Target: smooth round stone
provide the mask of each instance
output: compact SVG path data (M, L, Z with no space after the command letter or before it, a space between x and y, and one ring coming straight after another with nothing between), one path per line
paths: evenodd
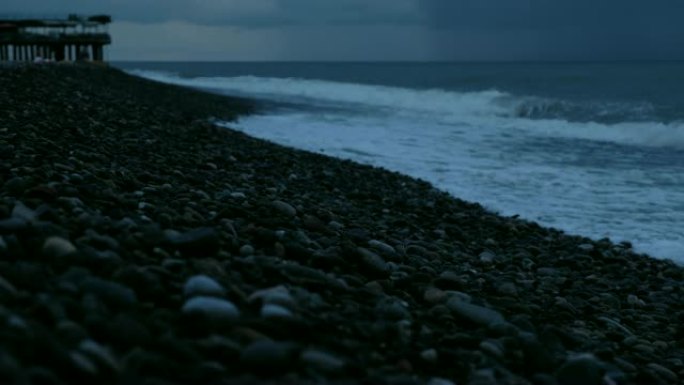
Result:
M368 245L372 248L385 253L388 254L394 254L396 253L395 249L391 246L383 242L376 240L369 240Z
M434 377L436 378L431 378L427 383L427 385L455 385L455 383L447 379L442 378L438 378Z
M281 213L287 216L292 217L296 216L297 212L295 208L291 205L285 202L278 200L272 202L272 207Z
M346 363L342 360L329 353L313 349L307 349L300 355L300 359L303 364L309 367L312 367L327 372L335 372L341 370Z
M76 369L89 375L94 376L98 374L98 369L96 365L84 354L77 351L73 351L69 353L69 357L72 363Z
M81 285L81 290L87 293L93 294L105 302L111 305L125 307L135 305L138 301L135 291L128 287L117 282L114 282L94 277L89 277Z
M568 359L559 369L556 373L556 378L559 385L575 385L579 384L590 385L604 385L603 379L605 370L602 364L597 358L590 354L582 354Z
M61 237L56 236L52 236L47 238L44 243L42 248L44 256L50 257L54 257L59 258L73 253L77 251L76 247L68 240Z
M480 306L467 303L456 298L452 298L446 304L453 314L458 316L463 319L470 321L470 322L484 326L488 326L493 324L506 322L504 318L498 311Z
M187 280L184 286L183 293L186 298L197 296L221 297L225 294L225 290L219 283L209 276L203 275L196 275Z
M87 339L82 341L79 345L79 350L89 356L92 360L97 362L101 365L116 373L120 371L120 365L109 350L104 347L91 339Z
M447 293L439 289L435 288L429 288L425 290L423 297L426 302L433 304L440 303L447 299Z
M281 319L289 319L294 317L293 313L288 309L282 306L275 304L264 304L261 309L260 313L261 317L268 319L276 318Z
M659 364L655 363L650 363L646 366L653 371L661 377L669 382L673 383L678 381L678 375L672 371L665 367Z
M398 300L388 298L380 301L375 307L375 312L381 317L385 319L392 320L402 320L409 319L411 316L409 310Z
M295 346L291 343L271 341L272 340L258 340L247 346L242 352L240 356L240 363L255 372L264 375L280 373L292 368L294 361Z
M433 363L437 361L439 356L437 350L431 348L425 350L420 353L421 358L425 361L431 363Z
M206 317L211 320L219 322L225 321L230 322L235 321L240 315L239 309L230 301L213 297L199 296L190 299L183 305L182 312L187 315L197 315Z
M251 294L248 298L248 302L253 302L260 300L265 304L275 304L283 306L287 308L292 308L295 304L295 302L289 291L286 287L281 285L273 287L258 290Z
M255 252L255 250L253 246L246 244L241 247L239 251L241 255L245 256L249 256L254 254Z
M481 253L480 252L479 259L480 261L486 263L491 263L495 261L498 258L497 255L489 251L485 251Z

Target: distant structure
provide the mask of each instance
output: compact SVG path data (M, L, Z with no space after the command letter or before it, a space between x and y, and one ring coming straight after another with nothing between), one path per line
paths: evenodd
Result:
M104 46L111 44L111 38L106 27L111 23L111 17L107 15L84 16L72 14L65 19L46 19L24 18L0 17L0 61L30 62L43 61L85 61L104 62Z

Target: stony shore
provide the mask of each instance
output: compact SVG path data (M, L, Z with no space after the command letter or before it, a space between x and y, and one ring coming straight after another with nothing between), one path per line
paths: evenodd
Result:
M422 181L372 167L289 149L209 124L210 118L232 119L253 109L249 102L154 83L101 67L51 65L0 67L0 383L197 384L323 383L340 384L674 384L684 379L684 269L670 262L631 253L630 245L573 236L520 219L497 216L478 205L455 199Z

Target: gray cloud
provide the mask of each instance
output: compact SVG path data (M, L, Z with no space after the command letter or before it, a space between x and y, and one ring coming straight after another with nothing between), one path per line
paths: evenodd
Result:
M333 37L341 52L357 52L356 57L372 50L372 59L386 57L424 60L427 56L435 60L591 60L614 59L684 59L684 31L680 20L684 13L684 0L505 0L96 0L4 0L0 12L9 13L55 14L78 13L107 13L126 26L137 23L159 32L163 23L180 22L197 26L196 32L211 31L200 26L257 31L278 31L290 49L277 52L295 52L298 57L330 57L335 51L325 45L325 34L338 26ZM191 33L190 27L174 33ZM395 31L397 39L393 39L388 30ZM220 34L211 28L213 39ZM403 45L398 43L397 38L406 41ZM307 42L316 42L307 47ZM288 59L280 56L273 59Z
M197 24L210 25L229 25L252 28L295 25L357 25L380 24L400 24L417 22L416 0L338 0L334 1L313 0L102 0L98 1L84 0L61 1L57 0L4 0L3 8L10 13L14 12L23 13L34 12L38 14L62 14L70 12L87 13L111 13L116 20L149 23L172 21L185 21Z
M648 2L633 0L470 0L424 0L419 3L428 20L427 25L435 31L433 44L448 53L450 47L462 46L461 36L471 36L481 45L480 50L489 52L488 56L496 57L496 51L510 51L505 57L517 56L511 51L511 47L519 47L517 52L527 59L593 60L598 59L684 59L684 30L681 26L681 18L684 13L684 2L676 0L652 0ZM446 53L451 58L459 55Z

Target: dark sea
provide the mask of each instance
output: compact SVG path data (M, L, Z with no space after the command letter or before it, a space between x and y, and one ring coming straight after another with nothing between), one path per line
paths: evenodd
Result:
M457 197L476 202L505 216L516 215L579 235L631 242L637 251L684 263L684 62L630 63L626 62L582 63L261 63L116 62L112 64L138 76L229 95L245 96L261 100L259 112L228 125L251 135L291 146L390 169L427 180Z

